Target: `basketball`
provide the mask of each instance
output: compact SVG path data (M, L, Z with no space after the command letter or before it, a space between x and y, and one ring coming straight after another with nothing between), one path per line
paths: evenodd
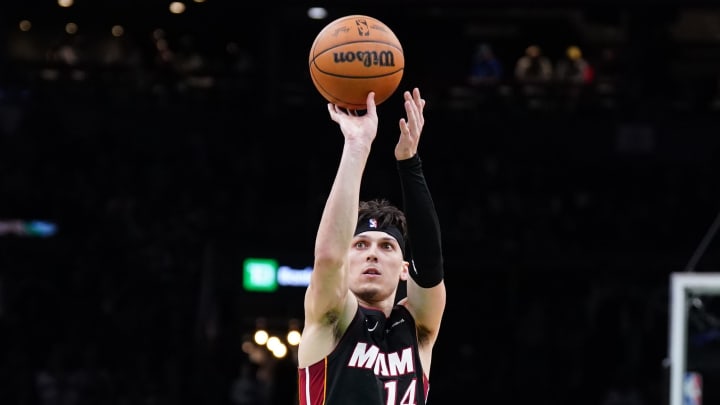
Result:
M310 51L309 60L310 75L317 90L329 102L350 110L366 110L366 100L369 92L374 90L376 106L389 98L398 87L403 76L405 63L403 50L400 41L389 27L375 18L363 15L349 15L335 20L326 25L315 38Z

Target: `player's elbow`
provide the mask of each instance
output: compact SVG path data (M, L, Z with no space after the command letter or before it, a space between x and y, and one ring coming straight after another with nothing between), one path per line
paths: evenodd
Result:
M314 265L314 269L331 269L342 268L345 263L345 255L340 255L331 251L327 250L317 250L317 248L315 252Z

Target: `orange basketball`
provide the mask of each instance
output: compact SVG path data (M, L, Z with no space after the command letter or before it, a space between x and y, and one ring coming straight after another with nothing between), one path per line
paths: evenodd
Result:
M390 97L398 87L403 75L405 61L401 43L389 27L375 18L363 15L350 15L333 20L319 32L312 45L309 57L309 69L313 83L322 96L328 101L341 107L353 110L366 109L366 99L369 92L374 91L377 106Z

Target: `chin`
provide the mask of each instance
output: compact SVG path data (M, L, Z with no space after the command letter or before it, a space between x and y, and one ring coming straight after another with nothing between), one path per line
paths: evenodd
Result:
M369 286L367 287L360 288L352 292L356 295L356 296L362 300L367 302L380 301L388 297L381 289L374 286Z

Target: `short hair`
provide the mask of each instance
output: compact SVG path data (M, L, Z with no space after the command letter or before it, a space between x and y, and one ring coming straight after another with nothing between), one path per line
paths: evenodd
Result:
M401 231L403 238L407 239L407 227L406 218L404 212L388 200L383 198L376 198L359 202L358 223L362 223L370 219L374 219L378 221L378 228L384 228L394 226Z

